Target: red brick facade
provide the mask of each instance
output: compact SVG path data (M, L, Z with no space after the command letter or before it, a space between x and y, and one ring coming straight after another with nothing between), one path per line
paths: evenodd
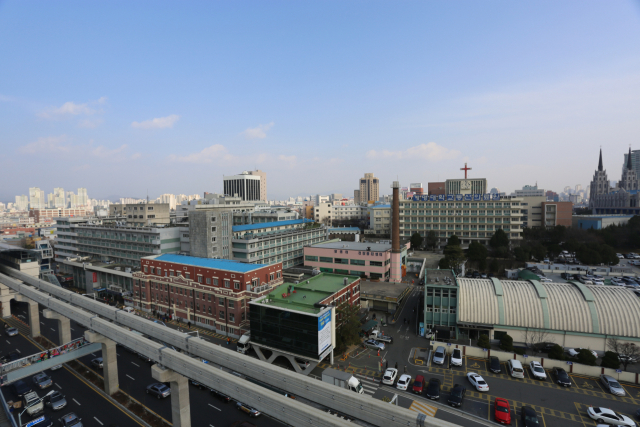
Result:
M141 271L133 273L134 289L131 302L138 308L148 312L166 314L179 318L185 322L190 321L226 334L239 335L249 330L248 309L248 301L264 295L271 291L273 287L283 283L281 263L260 267L245 273L143 258L141 262ZM256 287L265 288L255 293Z
M542 222L543 226L548 226L561 225L567 227L572 227L573 202L542 202L541 204ZM547 220L554 222L554 225L548 225Z

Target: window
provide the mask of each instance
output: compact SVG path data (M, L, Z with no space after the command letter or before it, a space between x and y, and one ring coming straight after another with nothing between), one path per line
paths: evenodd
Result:
M225 319L225 312L221 310L219 312L219 318L223 320Z
M218 286L218 279L216 278L214 278L213 281L214 286Z
M208 300L210 303L211 299L211 294L207 294Z
M144 272L147 273L148 271L148 270L147 266L144 266Z
M211 231L213 232L216 232L217 231L217 227L213 226L215 227L211 227Z
M175 275L174 271L170 271L170 276L172 277L176 276Z
M198 275L198 280L196 280L200 283L204 282L203 281L203 280L202 276Z
M155 215L148 215L147 218L155 218ZM142 216L141 217L142 219Z
M219 306L224 306L225 304L224 305L224 300L223 298L219 298Z
M317 256L313 256L307 255L306 257L305 255L305 260L308 261L313 261L317 262L318 261L318 257Z
M149 211L153 211L155 209L153 207L149 207L147 208Z
M333 258L327 257L320 257L320 262L331 263L333 263Z
M240 288L240 283L238 282L234 282L234 289L239 290Z
M225 278L224 283L225 288L230 288L230 281L226 279Z
M207 285L211 284L211 278L206 278L206 284L209 284Z
M212 313L211 308L211 306L208 306L208 313L211 314Z
M216 217L211 217L211 222L216 222Z
M150 266L151 274L155 274L155 267L151 267Z
M369 262L370 266L376 266L380 267L382 266L382 262L380 261L371 261Z
M190 274L191 273L187 272L185 274L186 279L190 279Z
M164 272L164 277L168 277L168 272L166 269Z
M235 301L233 300L229 300L228 303L228 307L231 308L235 308Z
M229 322L233 322L235 321L235 317L234 313L230 313L229 316Z
M216 237L212 237L211 240L212 242L216 242Z

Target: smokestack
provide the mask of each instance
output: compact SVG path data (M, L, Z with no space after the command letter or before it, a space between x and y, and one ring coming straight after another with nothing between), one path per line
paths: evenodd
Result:
M401 253L400 247L399 226L399 188L400 186L399 181L394 181L392 184L393 193L392 194L393 198L392 199L392 253Z

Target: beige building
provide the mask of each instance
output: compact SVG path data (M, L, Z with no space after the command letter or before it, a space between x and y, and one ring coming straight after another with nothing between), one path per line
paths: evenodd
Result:
M111 204L109 207L109 216L121 216L125 218L127 225L134 226L140 226L170 224L170 205L157 203L142 204Z
M329 218L329 220L333 221L333 206L331 202L327 202L317 204L314 208L314 217L313 219L317 222L322 222L325 218Z
M542 203L546 201L546 196L537 196L521 197L522 201L521 203L522 219L522 227L537 228L542 226Z
M391 204L383 204L381 205L372 205L367 208L370 224L368 230L365 230L365 234L386 235L391 235Z
M358 199L353 201L356 203L360 203L377 202L379 198L379 182L378 178L375 178L373 173L365 173L364 178L359 179L359 189L357 195Z

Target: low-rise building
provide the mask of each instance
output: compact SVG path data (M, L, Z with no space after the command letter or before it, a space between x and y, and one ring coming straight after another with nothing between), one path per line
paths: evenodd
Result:
M54 218L67 217L84 217L93 216L93 210L88 210L84 208L51 208L49 209L31 209L29 212L29 217L34 218L34 223L42 223L51 222Z
M391 236L391 221L392 217L391 212L391 204L379 204L377 205L371 205L367 208L369 221L369 228L364 232L367 234L372 234L384 236Z
M625 225L635 215L574 215L572 218L572 224L573 228L582 229L590 229L599 230L612 225Z
M109 207L109 215L113 217L122 217L127 224L132 226L165 225L170 225L170 205L167 203L143 203L139 204L111 204Z

